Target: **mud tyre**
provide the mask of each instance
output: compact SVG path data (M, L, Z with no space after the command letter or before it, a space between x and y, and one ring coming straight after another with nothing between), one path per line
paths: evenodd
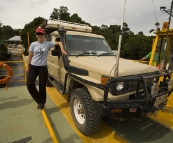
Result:
M95 132L100 128L101 124L101 116L98 115L95 111L93 105L93 100L90 95L87 89L85 88L77 88L79 89L75 89L71 94L70 102L71 114L74 122L76 126L81 133L85 135L89 135Z

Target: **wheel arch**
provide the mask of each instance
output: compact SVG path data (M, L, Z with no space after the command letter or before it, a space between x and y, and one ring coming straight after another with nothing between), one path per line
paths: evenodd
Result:
M72 91L78 88L80 88L85 87L88 91L93 99L94 100L98 101L103 100L103 94L104 94L103 90L102 90L98 88L83 82L75 79L75 78L70 77L68 83L69 81L68 92L69 90L68 95L68 101L70 101L71 93ZM98 83L101 81L94 79L94 81L96 81Z

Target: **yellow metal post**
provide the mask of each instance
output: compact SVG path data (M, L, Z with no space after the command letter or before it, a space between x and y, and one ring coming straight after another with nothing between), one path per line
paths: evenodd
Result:
M27 78L25 73L26 65L27 65L26 60L24 54L22 54L24 62L24 71L25 77L24 75L25 79L24 78L25 82L26 84L27 82Z
M27 32L27 36L28 44L28 48L29 50L30 42L30 38L29 40L30 35L29 37L29 32Z
M153 62L154 55L158 41L159 34L158 36L157 34L153 45L152 46L152 51L150 61L149 60L149 65L152 65L152 60Z
M58 143L58 141L54 132L49 121L45 112L43 108L42 111L41 109L42 115L45 121L46 125L46 126L48 129L51 137L53 141L53 143Z

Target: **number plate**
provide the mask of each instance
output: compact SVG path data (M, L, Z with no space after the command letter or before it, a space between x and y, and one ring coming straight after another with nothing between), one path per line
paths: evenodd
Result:
M154 105L155 107L159 107L157 106L159 105L167 100L168 94L164 94L166 95L163 95L159 97L156 98Z

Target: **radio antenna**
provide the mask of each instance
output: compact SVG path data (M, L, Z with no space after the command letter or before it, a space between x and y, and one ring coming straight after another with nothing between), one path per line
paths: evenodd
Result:
M155 17L156 23L155 24L157 28L157 30L160 30L159 25L160 25L158 21L157 20L156 12L155 9L154 5L154 1L152 0L153 8Z
M114 73L114 77L118 77L119 73L119 60L120 56L121 44L122 39L123 29L124 18L125 10L126 0L125 0L124 7L123 15L122 16L122 20L120 32L119 36L118 49L117 55L116 58L116 63Z

